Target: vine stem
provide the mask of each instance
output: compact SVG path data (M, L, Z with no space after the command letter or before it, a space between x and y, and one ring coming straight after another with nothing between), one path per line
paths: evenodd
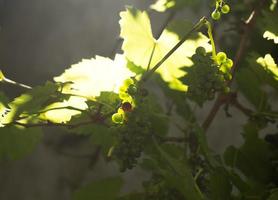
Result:
M210 22L208 21L206 21L206 25L208 30L207 32L211 43L212 49L212 57L215 62L216 59L216 48L212 32L212 27Z
M230 86L233 82L236 70L238 68L240 60L241 60L247 46L247 44L249 36L253 29L255 23L255 19L256 19L260 11L263 7L263 6L267 1L268 0L263 0L258 3L256 8L252 11L247 20L245 21L244 32L241 37L239 45L233 62L234 64L231 70L232 76L233 77L227 84L227 86ZM213 121L218 112L221 107L226 101L228 99L226 94L220 93L215 101L215 102L211 109L202 126L205 132L206 132L209 127Z
M31 88L32 90L32 87L24 84L20 83L17 82L12 80L5 77L2 77L1 81L4 83L5 83L13 85L26 89L30 90Z
M162 58L155 66L144 74L141 80L144 82L148 80L151 76L166 60L182 45L191 35L193 33L199 29L204 25L206 24L207 20L205 17L202 17L193 27L188 33L184 35L180 41Z

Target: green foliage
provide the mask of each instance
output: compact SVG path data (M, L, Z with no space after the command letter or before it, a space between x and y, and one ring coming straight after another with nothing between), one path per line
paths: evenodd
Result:
M187 67L183 69L187 72L185 76L181 78L181 81L188 86L187 94L189 98L190 98L201 106L202 106L205 101L214 99L216 92L220 91L224 91L226 87L225 82L227 75L229 75L229 70L221 70L221 67L217 66L212 59L210 55L206 55L206 52L197 49L197 53L192 56L192 60L194 63L192 67ZM221 54L217 54L217 58L220 65L222 62L226 62L226 53L221 58Z
M266 52L255 47L250 52L247 46L259 34L258 47L264 46L265 41L263 37L277 41L277 29L275 5L259 5L263 16L255 23L254 15L250 16L242 30L233 25L242 23L238 20L250 11L243 2L230 2L215 0L211 16L214 20L227 19L220 16L228 13L232 15L233 26L228 19L225 25L236 30L232 33L228 31L220 32L223 36L235 34L234 38L241 38L238 48L236 42L222 43L222 36L214 40L213 32L218 30L217 26L213 27L204 16L195 25L185 20L175 19L167 24L162 33L155 38L147 12L130 7L120 13L120 36L123 40L122 48L123 54L117 54L113 60L100 56L90 59L84 59L80 63L73 65L63 73L44 85L32 88L8 79L0 72L0 81L29 90L10 101L4 93L0 92L0 159L5 160L22 158L36 147L43 135L40 127L57 126L65 128L73 134L85 135L94 145L100 146L104 157L116 162L123 173L137 166L151 174L150 178L142 183L143 189L132 194L120 194L123 183L122 177L107 178L89 183L73 193L73 200L99 199L108 200L116 199L121 200L177 200L201 200L208 199L217 200L262 199L273 200L277 199L278 177L278 140L277 134L268 134L264 139L259 133L263 128L268 127L270 123L277 124L278 112L276 102L278 87L278 70L274 44L265 45ZM248 121L242 130L243 143L240 147L228 146L223 155L212 152L205 134L222 104L225 105L227 117L229 105L246 115ZM173 16L177 10L199 6L201 1L183 0L159 0L150 7L160 13L170 9ZM195 103L200 106L213 99L217 100L201 126L199 120L195 115ZM228 49L229 54L236 55L234 60L230 59L225 52L216 52L216 48ZM245 96L248 104L242 105L238 96ZM202 27L206 29L208 37L199 32Z
M79 190L76 191L73 195L73 200L90 200L94 199L109 200L115 200L117 197L120 191L120 189L123 183L123 180L119 177L110 177L112 178L108 178L90 183Z
M6 126L8 127L0 128L0 159L3 160L14 160L19 159L31 153L40 141L42 136L42 132L40 128L33 128L27 129L17 126Z
M169 30L165 29L160 37L156 40L153 36L149 17L145 11L137 10L133 8L129 8L124 12L120 13L121 18L120 23L121 27L121 31L120 35L124 40L122 48L126 57L136 65L142 67L143 69L147 69L149 64L150 57L154 48L154 52L150 63L150 67L152 67L162 59L165 55L179 40L178 35L174 33L172 29ZM178 78L184 75L184 72L180 70L181 67L193 65L188 57L192 56L197 46L203 46L208 48L208 40L203 34L199 33L197 38L188 40L176 51L172 54L170 58L165 61L157 71L162 77L164 81L169 82L170 87L173 89L182 90L184 91L187 88L176 78ZM183 33L187 33L187 30L183 28ZM183 27L187 28L188 26Z

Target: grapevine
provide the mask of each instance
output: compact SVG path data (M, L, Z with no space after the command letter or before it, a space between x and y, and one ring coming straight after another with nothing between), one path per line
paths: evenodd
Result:
M100 164L114 167L120 171L116 176L92 181L87 186L87 178L70 184L70 188L74 188L72 200L100 199L131 200L199 200L248 199L252 198L274 200L278 198L277 124L278 114L276 102L278 77L276 53L277 33L277 2L264 0L237 2L225 0L213 0L213 5L203 1L165 0L158 0L146 11L128 7L120 13L120 38L114 48L111 58L99 56L79 62L44 84L32 87L12 80L0 69L0 84L18 87L22 93L13 99L0 90L0 163L9 160L21 159L35 149L43 137L43 130L47 127L56 127L75 135L73 141L68 142L67 137L72 137L67 134L61 136L71 147L82 146L85 139L96 149L96 153L71 153L61 141L54 149L64 156L91 161L87 169L92 169L101 152L105 162ZM129 184L126 179L131 177L139 168L148 176L135 177L141 187L127 193L124 186ZM184 20L178 13L187 7L197 12L192 13L197 19L194 24ZM154 16L156 11L161 12L166 11L165 21L155 28L150 16ZM199 16L198 6L201 2L207 5L207 16ZM236 126L230 136L222 126L227 122ZM226 115L225 121L216 117L223 107ZM262 136L261 132L275 133ZM228 140L222 145L222 138ZM209 111L210 102L214 103ZM235 142L238 138L241 142Z

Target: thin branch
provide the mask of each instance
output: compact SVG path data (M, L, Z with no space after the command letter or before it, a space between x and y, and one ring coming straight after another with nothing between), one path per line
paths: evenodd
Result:
M154 43L151 54L149 60L148 65L146 71L149 71L151 63L154 53L156 46L157 43Z
M5 77L2 79L3 82L9 84L19 87L30 90L31 88L32 90L32 87L25 84L19 83L10 79L9 79Z
M202 27L207 21L205 17L202 17L187 34L183 36L181 40L163 57L153 68L144 74L141 80L144 82L148 80L153 73L171 56L186 40L190 37L192 33L193 33Z
M71 129L76 128L80 126L85 125L91 124L95 121L90 120L89 121L85 121L74 124L58 123L56 123L48 121L44 123L24 123L16 121L11 122L3 125L7 126L12 125L17 125L22 126L26 128L43 127L65 127Z

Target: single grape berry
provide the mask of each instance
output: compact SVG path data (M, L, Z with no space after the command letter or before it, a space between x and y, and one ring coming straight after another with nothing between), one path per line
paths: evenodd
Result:
M203 55L205 56L206 55L206 51L204 47L199 47L195 50L196 54Z
M132 84L134 84L134 82L130 77L128 80L127 78L124 82L124 86L127 88Z
M230 8L227 4L225 5L221 8L221 12L224 14L225 14L229 13L230 9Z
M121 106L121 107L124 111L125 112L131 112L132 110L132 106L130 102L123 102Z
M219 20L221 16L221 13L217 10L216 10L212 12L211 17L215 20Z
M226 54L224 52L220 52L216 55L216 59L219 64L220 62L220 64L225 62L227 58Z
M233 65L233 61L231 59L227 59L225 63L224 63L226 67L231 68Z
M131 96L127 93L125 92L120 92L119 94L119 98L123 100L127 99Z
M128 88L127 92L129 93L127 94L134 95L137 93L137 87L133 84L131 84Z
M112 121L115 123L119 124L123 123L124 117L124 115L120 113L116 113L112 115Z

